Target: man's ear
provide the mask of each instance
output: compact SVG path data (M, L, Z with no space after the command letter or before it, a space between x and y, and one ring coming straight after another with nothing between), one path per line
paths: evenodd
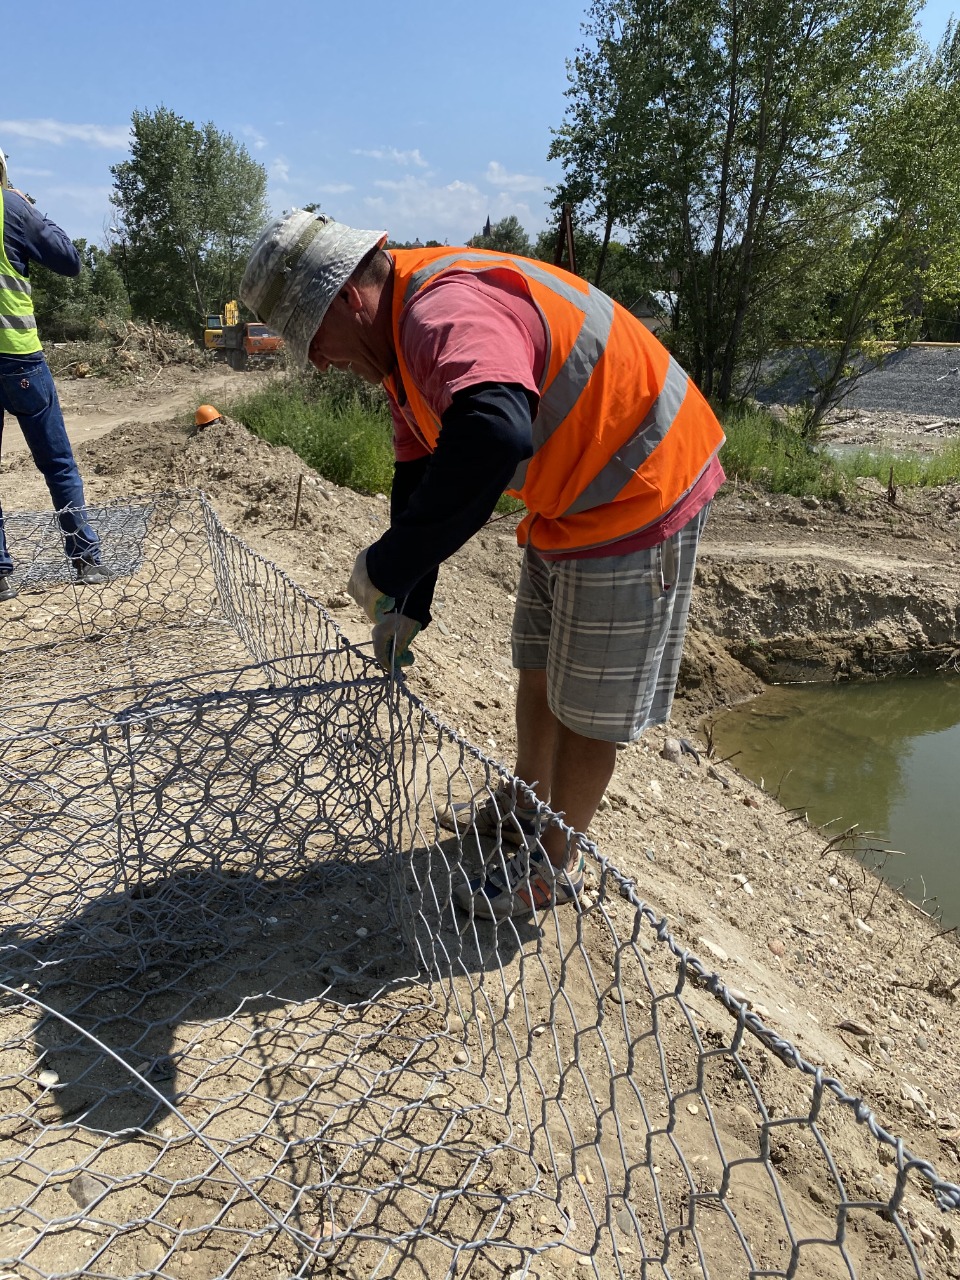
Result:
M337 300L347 307L350 312L359 312L363 310L364 304L362 296L358 287L352 280L348 279L337 295Z

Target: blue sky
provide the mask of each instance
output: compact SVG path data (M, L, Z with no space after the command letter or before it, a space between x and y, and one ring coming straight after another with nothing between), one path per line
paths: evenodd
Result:
M131 112L163 105L197 124L209 120L241 141L269 173L269 198L275 212L312 201L355 226L387 229L393 238L462 241L480 230L485 219L515 214L532 235L550 222L548 187L560 179L559 165L546 159L552 132L564 118L567 61L580 43L585 0L488 0L465 7L454 0L372 0L336 5L313 0L229 0L223 4L173 0L150 6L111 0L48 0L30 21L31 34L5 62L0 113L0 146L9 156L11 181L35 196L39 207L74 236L103 242L111 220L109 166L125 158ZM936 43L954 6L947 0L930 0L920 18L925 38Z

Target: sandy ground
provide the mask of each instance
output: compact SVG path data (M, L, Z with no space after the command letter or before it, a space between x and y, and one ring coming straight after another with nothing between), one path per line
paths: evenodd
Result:
M709 754L709 722L721 707L759 691L762 679L797 673L828 680L944 666L960 658L959 485L890 502L882 486L863 485L836 506L772 496L730 485L715 503L698 573L697 595L673 724L621 752L613 782L591 833L608 859L630 877L683 944L709 961L775 1030L861 1095L914 1151L935 1163L942 1177L960 1182L960 1067L955 1050L960 1032L960 951L956 937L864 873L846 851ZM291 451L267 447L233 423L192 436L186 425L196 404L250 385L253 374L167 369L149 386L124 387L93 379L62 381L62 399L91 502L180 485L202 486L227 526L316 595L351 639L364 643L367 631L344 588L355 555L387 526L386 497L363 497L314 477ZM489 754L511 764L514 747L509 631L519 560L511 517L494 521L440 571L435 625L419 638L409 685L444 719ZM16 444L5 438L0 490L8 509L42 509L48 504L42 481ZM931 1275L960 1275L959 1231L942 1231L935 1221ZM701 758L674 756L664 739L683 733L699 745ZM307 474L297 529L292 526L298 477Z

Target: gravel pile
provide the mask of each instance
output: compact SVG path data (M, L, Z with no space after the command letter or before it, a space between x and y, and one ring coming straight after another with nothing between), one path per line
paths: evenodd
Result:
M843 403L843 408L960 418L960 346L946 347L913 347L891 354L881 367L870 369L860 377ZM762 384L754 393L755 399L766 404L798 404L809 398L814 388L818 366L823 367L823 358L797 352L785 354L767 363Z

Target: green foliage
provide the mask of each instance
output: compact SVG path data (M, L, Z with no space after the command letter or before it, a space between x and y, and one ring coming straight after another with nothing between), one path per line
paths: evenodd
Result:
M390 492L393 470L392 424L385 396L380 389L340 372L321 374L299 374L271 381L267 386L224 408L226 413L244 423L251 431L273 444L289 446L313 468L332 482L365 493Z
M630 246L617 242L611 242L604 248L601 238L593 231L574 226L574 248L576 273L594 284L627 308L649 299L653 277L648 262ZM542 261L554 262L558 232L554 229L540 232L530 255Z
M81 271L77 277L65 277L35 264L31 266L30 276L34 309L41 339L45 343L94 339L107 322L126 319L129 315L129 306L121 275L111 255L81 239L74 241L81 260Z
M493 224L490 236L478 235L468 241L469 247L479 248L528 257L532 255L532 247L528 235L515 215L510 215Z
M911 217L891 217L889 201L895 187L907 196L911 153L924 145L925 129L906 129L910 108L895 109L917 46L913 28L916 0L754 0L747 5L725 0L594 0L585 29L587 40L571 64L566 121L555 135L550 154L562 160L565 176L556 198L578 203L583 217L598 228L602 245L618 227L649 263L654 288L671 294L674 321L673 348L706 393L725 405L743 391L737 380L783 336L823 339L831 329L850 347L838 360L848 364L860 337L898 329L894 299L903 299L903 264L917 256L904 234ZM942 99L922 119L941 128L945 119ZM886 297L873 286L885 279Z
M111 199L117 210L119 249L134 316L163 321L198 335L208 312L219 312L224 301L236 295L250 246L267 218L266 172L231 135L219 132L211 122L198 126L161 106L155 111L133 111L131 158L110 168L116 182Z
M960 478L960 443L954 442L940 453L926 456L866 450L835 456L823 448L810 444L807 438L803 412L796 412L781 422L762 408L737 408L724 415L723 424L727 439L720 456L728 479L754 484L770 492L832 499L853 491L857 477L871 477L887 485L892 467L895 486L924 487L954 483Z
M224 412L270 443L290 447L322 476L337 484L366 494L391 492L393 473L392 423L386 398L381 388L338 370L324 373L293 374L270 382L266 387L224 407ZM505 494L498 502L496 512L509 514L524 511L523 503Z

